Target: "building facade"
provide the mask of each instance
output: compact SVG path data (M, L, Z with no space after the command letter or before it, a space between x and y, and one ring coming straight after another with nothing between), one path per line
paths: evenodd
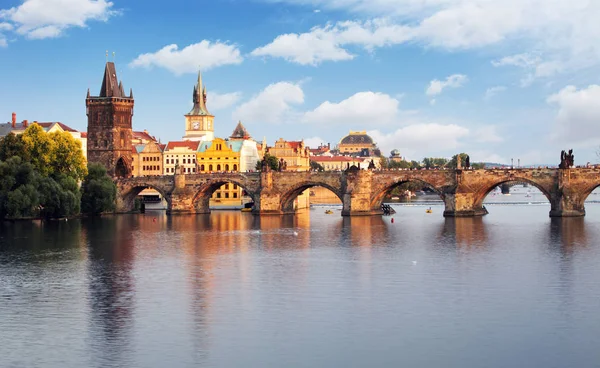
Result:
M98 96L91 96L88 88L86 103L86 113L88 117L87 136L87 154L88 162L101 164L106 168L109 175L115 177L128 177L132 175L132 165L133 161L131 145L132 139L132 122L134 103L133 94L131 90L129 96L125 95L123 85L117 78L114 62L107 62L100 92Z
M154 141L151 141L145 144L137 144L132 146L132 172L133 176L139 176L164 175L164 167L163 152L166 146Z
M304 141L287 141L282 138L280 138L273 147L268 147L267 152L269 155L274 156L286 163L286 171L310 171L310 150L305 146Z
M172 142L168 142L163 153L163 166L165 175L173 175L177 172L179 174L193 174L197 172L197 153L200 142L196 141L174 141Z
M344 154L358 154L365 150L371 151L376 149L376 145L373 140L370 136L366 134L366 131L350 131L349 135L342 138L338 144L339 153Z

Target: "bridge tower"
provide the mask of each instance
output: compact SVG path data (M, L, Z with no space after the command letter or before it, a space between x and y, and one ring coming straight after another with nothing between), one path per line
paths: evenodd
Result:
M89 163L99 163L106 167L108 174L113 177L130 177L132 173L132 156L131 152L132 142L132 121L134 102L132 89L129 96L125 95L123 84L117 78L114 62L106 62L104 77L99 96L91 96L88 88L86 100L86 113L88 117L87 158Z

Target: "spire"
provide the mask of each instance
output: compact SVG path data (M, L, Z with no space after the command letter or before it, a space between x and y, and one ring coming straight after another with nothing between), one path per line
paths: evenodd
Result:
M133 95L132 88L130 88L130 94L129 98L132 99L133 99Z
M244 126L242 125L241 121L239 121L231 136L229 137L232 139L251 139L250 135Z
M187 115L210 115L206 107L206 89L203 85L201 72L199 72L196 86L194 87L193 98L194 107Z
M119 82L119 87L120 97L125 97L125 94L123 86L122 81Z
M90 90L88 87L87 94L86 98L90 98Z

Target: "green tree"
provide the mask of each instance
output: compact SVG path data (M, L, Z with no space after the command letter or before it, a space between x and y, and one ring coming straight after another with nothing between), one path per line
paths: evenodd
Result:
M29 161L29 158L25 155L24 145L20 135L19 137L12 132L4 137L0 138L0 161L5 161L12 157L21 157L25 161Z
M268 154L265 154L264 158L266 161L271 170L276 171L278 170L279 166L279 161L276 157L271 155L267 153ZM262 171L262 160L257 162L256 166L256 170L258 171Z
M97 215L104 212L114 211L117 191L115 183L112 180L106 173L106 169L101 164L90 164L88 167L88 173L84 180L82 185L81 204L81 211L88 214Z
M30 163L24 162L21 157L16 156L4 161L0 161L0 218L7 218L32 217L36 216L39 209L39 197L37 189L39 181L39 176Z
M434 168L441 168L446 166L448 162L449 161L445 158L436 158L431 157L427 158L424 158L422 161L424 167L429 169Z
M310 160L310 169L314 171L324 171L324 167L316 161Z
M25 152L34 169L44 176L48 176L52 171L51 163L54 150L54 143L40 125L36 124L31 124L22 134L20 137L23 143Z
M83 179L87 173L87 169L80 142L74 139L70 133L66 132L55 132L48 135L53 144L53 149L50 156L50 161L51 173L55 176L62 175L66 175L73 178L78 181Z

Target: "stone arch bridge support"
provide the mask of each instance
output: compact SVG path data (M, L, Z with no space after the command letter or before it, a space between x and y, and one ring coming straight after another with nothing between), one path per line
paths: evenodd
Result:
M132 211L134 198L145 188L154 188L164 197L168 205L167 212L171 214L184 213L209 213L209 200L212 193L223 184L232 183L242 187L254 201L253 213L259 215L279 215L294 212L292 202L296 196L310 187L321 186L330 190L340 198L343 204L342 215L347 216L381 215L381 203L386 194L398 184L413 181L421 182L431 187L443 199L445 207L444 216L461 217L479 216L488 213L482 204L490 190L503 183L515 181L526 182L538 188L549 200L551 207L549 215L555 217L585 216L584 201L591 192L600 185L600 168L540 169L433 170L395 170L387 171L349 170L342 172L266 172L244 173L181 174L160 176L127 178L116 179L117 189L117 212Z

